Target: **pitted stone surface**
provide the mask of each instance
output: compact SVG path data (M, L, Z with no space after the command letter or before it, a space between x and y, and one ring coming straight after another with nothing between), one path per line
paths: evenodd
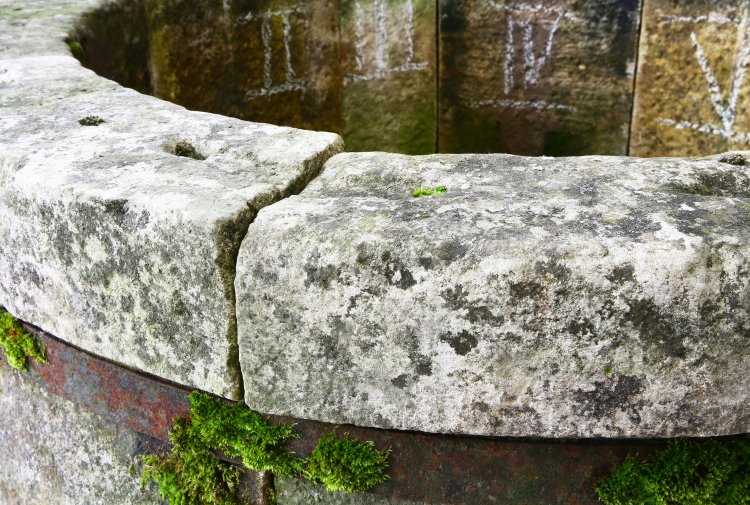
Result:
M132 505L163 504L155 485L150 484L141 490L139 474L139 455L166 450L164 444L98 417L40 387L29 375L10 368L4 360L0 359L0 452L3 462L0 466L0 503L7 505L81 505Z
M303 193L261 210L241 248L236 279L240 351L247 405L260 411L335 422L411 430L505 436L581 437L649 437L718 435L750 431L750 230L750 167L747 154L691 160L667 159L643 160L609 157L527 158L504 155L442 155L419 157L379 154L341 154L328 161L323 173ZM447 194L412 198L413 187L446 185Z
M247 226L259 209L299 189L316 174L325 159L342 148L338 136L253 123L195 112L123 88L79 66L62 39L74 20L73 14L45 13L41 2L28 2L39 11L29 22L2 21L8 30L26 38L20 46L31 55L0 53L0 301L12 314L93 353L176 382L236 399L241 396L235 333L233 279L236 253ZM27 23L58 27L32 30L38 44L28 41ZM93 115L105 121L97 126L82 126L78 121ZM79 11L90 3L81 1Z

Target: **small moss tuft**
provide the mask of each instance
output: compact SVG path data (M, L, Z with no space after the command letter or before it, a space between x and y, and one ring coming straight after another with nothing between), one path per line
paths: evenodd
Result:
M427 186L416 188L411 193L413 197L430 196L436 195L441 195L447 192L447 187L443 185L437 185L439 186L431 187Z
M67 43L70 51L73 56L80 61L83 57L85 52L83 46L77 41L68 41Z
M647 462L640 462L630 456L613 471L611 475L597 484L596 490L602 502L609 505L750 505L750 437L723 443L711 439L703 441L672 440L666 449L658 453Z
M342 438L338 438L334 430L321 438L308 459L305 476L313 482L323 484L328 490L338 490L350 492L362 492L387 479L386 468L390 450L382 451L375 449L373 442L355 440L348 438L348 434Z
M86 117L79 119L78 122L81 126L97 126L101 124L106 122L105 120L97 116L86 116Z
M38 339L24 330L20 322L4 310L0 309L0 344L5 354L10 365L20 370L26 371L28 368L27 358L34 358L37 362L48 363L45 353Z

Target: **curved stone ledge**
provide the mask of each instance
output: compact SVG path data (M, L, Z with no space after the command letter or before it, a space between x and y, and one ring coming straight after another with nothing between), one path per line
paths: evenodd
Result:
M691 160L596 157L550 159L492 155L444 155L413 157L377 153L337 155L301 194L261 210L240 250L237 281L239 341L247 405L264 412L343 423L421 431L506 436L571 437L644 437L707 436L747 432L750 427L750 296L750 168L742 155ZM444 195L414 198L413 187L446 185Z
M11 17L2 19L3 30L26 35L20 46L35 55L14 54L0 59L0 299L11 313L89 351L176 382L235 399L242 397L235 337L233 280L237 248L257 210L302 188L319 170L323 161L343 148L337 135L246 122L190 110L123 88L82 67L69 53L61 35L74 17L53 15L26 18L33 31ZM95 126L83 126L78 121L93 115L105 121Z

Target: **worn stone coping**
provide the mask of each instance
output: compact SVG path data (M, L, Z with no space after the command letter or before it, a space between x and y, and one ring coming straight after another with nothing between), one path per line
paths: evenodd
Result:
M604 157L554 159L483 155L408 157L377 153L336 155L343 147L337 135L245 122L186 109L124 88L85 69L70 54L64 40L79 14L99 2L29 0L0 4L0 301L11 313L95 354L174 382L245 402L265 413L384 428L479 435L538 437L651 437L723 435L750 431L748 323L748 155L731 158L642 160ZM447 186L446 194L416 198L409 193L418 186ZM298 197L288 198L315 177L327 159L326 172ZM78 124L93 115L105 121L95 126Z
M234 262L239 244L257 210L298 190L319 171L323 161L343 148L339 136L247 122L194 111L126 89L80 66L63 41L78 15L94 2L28 2L0 5L0 270L0 300L13 315L31 322L82 348L167 379L237 400L243 395L237 356L233 290Z
M330 159L321 174L300 194L261 210L244 242L237 263L238 328L247 404L261 411L345 423L420 431L507 436L576 437L658 437L723 435L750 431L750 156L741 153L698 159L641 159L610 157L528 158L506 155L440 155L417 157L379 153L345 153ZM445 186L447 193L412 197L413 188Z
M629 454L644 458L667 446L664 440L542 440L526 438L501 438L427 434L332 424L289 417L271 416L273 422L293 422L301 437L291 442L290 449L301 454L309 454L320 436L334 429L362 440L372 440L379 449L391 448L388 471L389 479L367 492L375 504L385 497L422 503L453 505L486 505L488 499L509 505L535 503L564 503L599 504L593 488L596 482L605 476ZM121 366L64 342L31 325L25 324L25 329L35 335L45 347L50 364L31 362L28 374L13 370L0 357L0 373L26 375L25 379L121 428L146 436L154 450L167 450L163 443L168 440L168 430L175 416L187 416L189 412L188 388ZM303 486L311 494L320 493L320 489L271 475L248 472L244 479L247 486L255 486L257 495L267 495L276 480L276 491Z

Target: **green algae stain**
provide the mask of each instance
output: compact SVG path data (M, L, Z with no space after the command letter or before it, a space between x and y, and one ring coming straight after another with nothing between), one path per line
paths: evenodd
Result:
M447 193L447 187L443 185L439 185L434 187L425 186L416 188L412 190L411 194L413 197L434 196L438 196Z
M10 365L25 372L28 368L28 358L32 358L41 363L48 363L45 353L38 339L24 330L20 322L4 310L0 309L0 344Z

